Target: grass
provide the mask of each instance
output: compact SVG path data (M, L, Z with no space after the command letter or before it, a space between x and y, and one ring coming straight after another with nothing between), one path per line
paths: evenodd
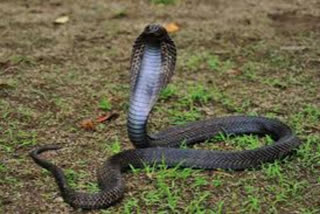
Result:
M105 111L107 111L111 110L112 106L108 99L104 98L102 98L99 103L99 108Z
M163 90L151 116L149 125L150 131L158 131L173 125L178 125L207 118L229 115L262 115L279 119L291 127L303 143L292 156L270 163L265 163L259 168L240 171L204 170L174 167L169 169L164 162L157 166L146 166L140 169L134 168L124 175L126 190L123 200L108 209L89 211L88 213L276 213L320 213L320 167L319 49L319 32L311 19L316 15L306 7L301 14L299 7L296 14L285 15L292 9L285 0L280 0L281 8L275 11L272 5L265 6L263 2L257 6L244 3L231 4L222 1L217 5L210 2L160 1L141 1L138 6L133 2L124 4L109 1L90 4L84 1L43 4L33 0L28 2L28 6L9 1L2 2L0 9L1 48L0 63L0 213L69 213L78 212L62 201L51 174L35 165L28 155L29 151L39 145L58 144L65 148L57 153L49 152L43 156L63 168L72 187L79 191L98 192L94 170L108 157L121 151L132 148L126 133L126 124L130 86L129 67L131 44L146 24L151 22L168 23L172 21L179 23L180 31L171 34L178 48L177 68L172 82ZM270 137L246 136L228 136L220 135L193 147L197 149L230 150L252 149L271 143ZM85 130L79 126L79 122L86 118L94 119L111 111L120 114L117 119L98 124L95 131ZM70 17L70 21L63 25L55 26L51 22L64 13ZM305 50L283 50L282 46L306 46ZM273 20L260 14L280 13L280 20ZM310 2L309 8L318 8ZM250 14L244 9L250 7ZM246 24L245 19L249 19L250 24Z
M175 4L176 2L176 0L150 0L151 3L156 4L161 4L166 5Z

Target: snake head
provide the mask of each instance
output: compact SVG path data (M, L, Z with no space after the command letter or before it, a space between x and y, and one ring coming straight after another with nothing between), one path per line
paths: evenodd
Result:
M144 35L146 39L153 41L162 41L168 34L165 28L162 26L158 24L151 24L146 26L143 32L143 36Z

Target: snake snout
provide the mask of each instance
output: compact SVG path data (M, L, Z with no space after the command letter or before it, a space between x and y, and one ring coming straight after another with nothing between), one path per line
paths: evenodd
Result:
M158 24L151 24L147 26L146 26L144 31L144 35L150 38L156 39L160 39L167 34L167 33L166 29L162 26Z

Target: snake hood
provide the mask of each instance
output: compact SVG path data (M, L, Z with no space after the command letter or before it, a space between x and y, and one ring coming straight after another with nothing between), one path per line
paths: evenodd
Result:
M150 143L146 128L149 115L158 98L161 89L167 85L173 75L175 67L176 51L174 43L170 38L165 28L157 24L152 24L145 27L144 31L139 35L134 44L131 65L131 89L130 104L128 118L128 133L130 140L134 143L136 147L147 147Z

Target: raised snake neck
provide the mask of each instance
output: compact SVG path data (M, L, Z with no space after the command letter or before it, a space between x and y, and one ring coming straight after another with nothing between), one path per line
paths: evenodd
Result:
M182 167L187 167L207 169L214 169L218 168L238 170L260 166L263 162L268 162L285 157L301 144L300 140L293 134L290 128L278 120L261 117L240 116L224 117L194 122L181 126L175 126L152 135L147 135L147 125L148 117L158 97L160 90L166 86L173 74L176 58L176 50L173 42L163 27L159 25L148 25L143 32L135 41L131 61L131 88L130 105L128 117L128 136L137 149L126 150L108 158L104 164L98 170L97 175L100 192L94 193L77 192L70 188L63 172L60 168L48 161L39 157L40 153L50 150L55 150L61 148L54 145L47 145L34 149L30 154L34 161L51 172L55 178L65 202L76 208L90 209L105 208L118 201L123 195L125 187L121 173L131 166L136 167L142 167L146 164L156 164L165 162L169 167L178 165ZM269 135L274 139L275 143L251 150L235 151L213 151L177 148L183 143L189 145L209 139L220 133L234 135L247 134Z

